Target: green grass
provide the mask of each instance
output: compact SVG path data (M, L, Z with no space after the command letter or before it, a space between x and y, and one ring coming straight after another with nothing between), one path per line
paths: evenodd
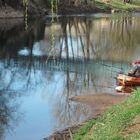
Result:
M140 5L140 0L134 0L132 1L134 5Z
M89 120L91 121L87 122L87 124L83 127L79 129L78 134L77 132L74 137L76 140L80 140L88 133L86 132L90 132L89 131L93 126L95 124L95 120Z
M106 4L99 0L96 0L96 7L100 8L101 9L108 10L106 9L110 8L110 5L108 4Z
M100 8L101 9L107 10L110 9L108 8L117 10L122 11L134 11L136 9L140 9L140 2L136 1L135 0L132 4L126 3L125 5L122 1L122 0L121 1L117 0L112 0L108 3L104 2L100 0L96 0L96 7Z
M74 137L75 140L133 140L140 139L140 129L139 132L131 134L126 137L127 136L124 136L122 132L127 128L129 128L135 118L139 116L140 118L140 89L136 91L135 92L127 101L122 104L114 106L103 115L103 116L96 120L92 120L90 121L75 134ZM89 136L89 132L90 130L90 134Z

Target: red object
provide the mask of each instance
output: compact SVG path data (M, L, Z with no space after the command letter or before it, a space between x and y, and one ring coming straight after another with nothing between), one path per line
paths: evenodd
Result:
M140 86L140 78L133 77L122 74L119 74L117 78L117 79L119 83L119 85L126 86Z
M121 92L126 93L130 93L134 92L134 91L136 88L132 86L120 86L120 90L117 86L116 89L117 93L123 93Z
M132 63L134 65L140 64L140 60L137 60Z

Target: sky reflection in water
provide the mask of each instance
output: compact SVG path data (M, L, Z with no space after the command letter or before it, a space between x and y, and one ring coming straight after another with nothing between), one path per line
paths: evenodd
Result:
M82 121L90 116L89 108L84 105L73 103L68 100L69 96L91 93L114 93L114 87L116 83L114 78L120 70L127 71L130 67L129 63L136 59L139 59L140 45L139 34L140 36L140 20L137 14L132 15L112 15L106 16L102 15L61 17L59 18L59 22L55 22L53 28L48 20L44 21L40 20L32 22L29 22L30 29L28 33L24 31L24 22L18 22L18 27L16 22L6 28L7 27L0 28L0 36L1 41L0 46L0 93L0 136L1 140L5 136L4 140L23 140L27 139L34 140L39 140L49 135L57 129L63 128L76 122ZM55 45L51 47L51 32L52 28L54 29Z

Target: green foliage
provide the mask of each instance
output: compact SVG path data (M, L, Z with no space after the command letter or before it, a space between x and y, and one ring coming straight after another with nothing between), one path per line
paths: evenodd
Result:
M96 0L96 7L100 8L101 9L107 10L108 9L113 9L121 11L134 11L132 10L140 8L140 6L139 5L135 3L130 4L126 3L128 4L124 4L122 0L110 0L110 2L108 3L104 2L101 0Z
M80 130L79 131L76 135L75 138L75 140L80 140L79 138L81 138L81 140L90 140L90 139L95 140L105 140L103 139L110 140L119 140L136 139L134 138L140 139L140 132L138 133L136 133L127 137L124 137L122 133L123 132L125 128L129 128L129 127L132 123L133 119L138 116L140 116L140 90L136 91L135 92L127 101L120 105L117 105L113 107L100 118L92 124L93 129L90 136L89 134L88 136L89 130L90 129L87 129L89 125L87 125ZM91 126L90 127L91 129Z
M25 29L27 32L28 28L28 10L29 0L24 0L22 1L23 3L24 15L24 19Z
M81 140L84 136L92 127L95 123L95 120L89 120L91 121L87 122L86 126L79 129L79 131L75 134L74 139L79 140Z
M132 0L132 4L136 5L140 5L140 0Z
M52 22L51 33L51 45L53 49L54 46L54 40L55 42L54 33L54 6L55 8L54 4L54 0L52 0L51 3L51 9L52 17L51 24Z
M105 10L109 8L109 5L102 2L103 1L97 0L96 1L96 7L101 8L99 9L104 9Z

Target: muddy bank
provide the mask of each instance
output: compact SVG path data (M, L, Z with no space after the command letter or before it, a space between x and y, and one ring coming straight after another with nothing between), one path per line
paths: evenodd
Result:
M73 140L73 133L74 135L77 131L78 132L79 129L83 126L91 119L96 119L102 114L97 114L93 117L88 119L82 123L76 124L72 126L68 127L63 130L61 130L57 131L50 136L46 138L43 139L45 140Z
M111 12L111 9L109 9L105 10L101 9L88 5L83 5L81 6L60 6L58 9L58 14L61 15L65 15L80 14L84 14L93 13L104 12L108 13ZM24 16L24 11L22 6L21 5L19 10L19 8L14 8L10 6L5 6L7 7L2 7L0 10L0 18L23 18ZM51 15L51 10L47 8L40 6L37 7L37 6L32 3L31 3L28 8L28 17L41 16Z
M113 95L109 94L97 94L95 95L84 95L71 97L68 99L75 102L79 102L86 105L90 108L91 112L92 112L90 118L92 119L96 119L104 113L107 109L113 105L121 103L125 101L131 95L127 94L123 94L121 95L117 94ZM78 130L80 128L86 123L86 121L80 124L77 124L73 126L69 127L64 130L61 130L56 132L49 137L43 139L46 140L72 140L72 134L75 134ZM88 121L91 119L86 120Z
M96 7L88 5L81 5L79 6L60 6L58 10L58 14L62 15L66 15L70 14L68 15L75 14L87 14L90 13L88 14L93 13L97 13L102 12L111 13L111 8L105 9L100 9Z
M129 96L129 94L121 94L123 95L115 94L108 94L104 93L104 94L86 95L86 96L84 95L71 97L69 98L71 101L83 103L84 104L89 106L87 107L89 107L91 111L93 116L90 117L93 117L99 114L99 115L103 113L107 108L113 105L121 103L126 100Z
M0 18L23 18L25 14L26 15L29 17L38 16L43 16L48 14L48 10L49 11L47 6L42 3L43 4L39 4L39 2L34 1L30 1L30 2L27 9L27 13L25 13L25 5L24 7L22 1L19 1L17 4L7 3L4 5L0 6Z
M16 1L12 2L10 0L6 0L8 1L4 3L6 4L2 4L0 1L0 18L20 18L25 16L23 15L28 15L28 17L36 16L40 16L51 15L51 4L49 1L41 0L30 0L30 1L27 7L23 6L23 1L21 0L17 0L17 3ZM61 15L69 15L76 14L101 13L111 13L113 10L113 14L115 12L122 12L123 8L122 10L118 9L113 9L112 5L106 5L104 2L104 8L100 7L100 3L95 4L91 3L85 4L84 3L77 5L69 4L65 4L60 2L58 5L59 6L52 6L54 7L53 11L58 14ZM139 12L140 10L139 8L135 8L137 9L132 9L132 11Z
M84 122L81 124L77 124L73 126L71 126L65 129L66 130L61 130L56 132L49 137L43 139L46 140L72 140L73 138L73 136L72 135L76 133L78 130L78 129L82 127L86 122L84 124Z
M19 10L15 10L15 9L9 6L8 5L5 9L4 7L0 9L0 18L23 18L24 17L23 12Z
M17 0L17 3L15 0L13 3L9 0L7 1L4 2L6 3L1 3L0 6L0 18L21 18L25 16L23 15L28 15L28 17L36 16L40 16L51 15L51 3L47 1L43 0L37 1L39 0L29 0L31 1L27 4L29 5L24 5L22 0ZM96 12L111 12L111 8L107 7L109 8L103 9L99 8L93 4L82 4L78 5L68 4L64 4L60 2L57 7L57 9L55 5L54 8L54 13L56 13L60 15L77 14L98 13Z

